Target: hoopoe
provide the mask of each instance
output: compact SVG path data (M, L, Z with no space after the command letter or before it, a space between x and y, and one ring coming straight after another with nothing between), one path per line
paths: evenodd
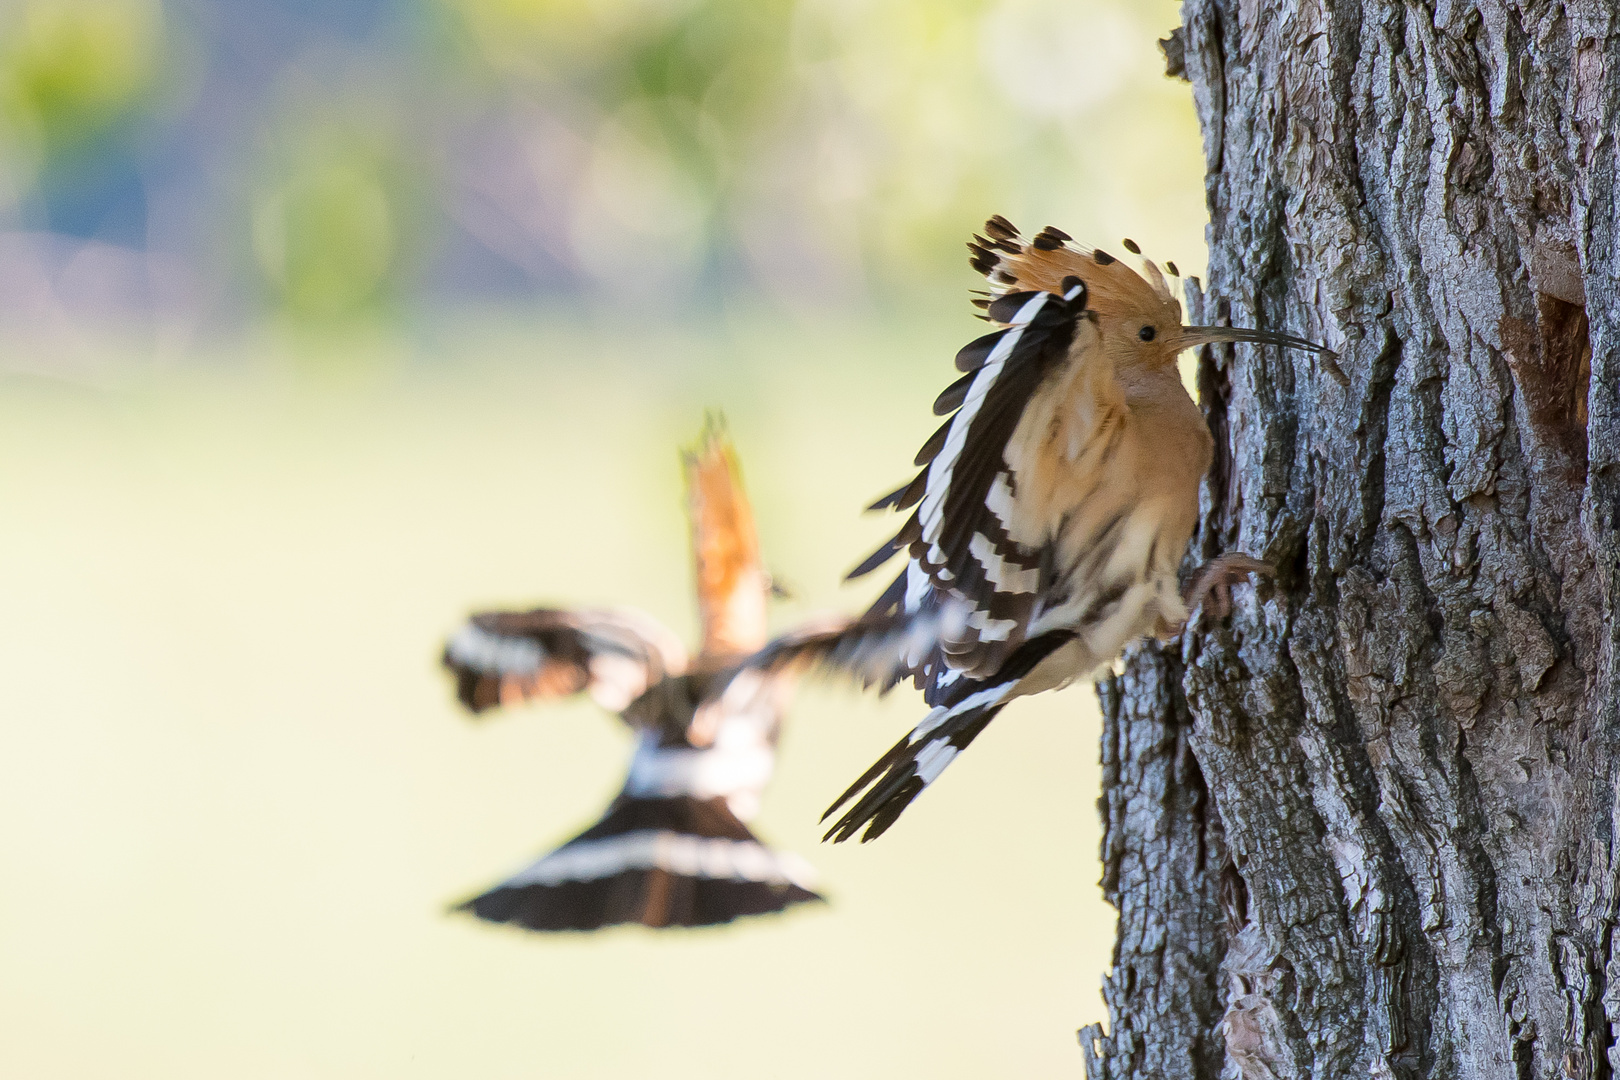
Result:
M649 615L632 609L539 610L476 614L448 640L442 662L456 676L458 699L475 714L496 706L585 692L640 734L623 788L598 823L495 887L457 906L487 921L514 923L533 930L587 930L630 921L653 927L711 925L819 899L808 863L766 846L747 826L771 775L782 716L793 688L801 651L821 654L825 637L838 634L840 670L893 667L895 645L921 639L895 619L848 633L845 620L822 621L785 636L746 666L741 661L765 642L767 599L772 590L733 449L713 424L685 461L703 639L699 653L690 659L679 638Z
M1211 464L1213 441L1200 411L1182 384L1175 361L1182 350L1209 342L1242 341L1332 351L1290 335L1241 328L1181 325L1180 308L1157 265L1144 259L1142 275L1104 251L1072 247L1065 233L1049 227L1027 242L999 215L970 244L972 266L990 281L992 292L977 303L1000 329L965 346L955 359L964 376L937 397L933 412L950 416L915 457L921 473L869 509L914 510L898 534L850 573L858 578L904 552L905 568L867 614L879 623L965 605L965 627L942 635L919 662L901 664L890 678L913 677L932 711L830 806L823 820L854 800L826 835L841 842L864 828L863 842L879 836L1010 701L1097 674L1138 637L1174 635L1202 599L1269 565L1243 555L1225 555L1202 568L1184 593L1177 574L1197 519L1199 482Z

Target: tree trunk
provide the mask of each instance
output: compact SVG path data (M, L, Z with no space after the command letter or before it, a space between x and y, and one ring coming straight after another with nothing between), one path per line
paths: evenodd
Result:
M1218 448L1194 556L1245 550L1277 565L1277 582L1239 590L1234 614L1130 655L1123 675L1104 684L1104 884L1121 914L1115 969L1106 984L1110 1026L1081 1032L1091 1079L1415 1077L1608 1080L1620 1064L1620 961L1613 932L1620 898L1616 790L1620 775L1616 632L1620 566L1620 11L1616 4L1185 0L1182 28L1165 50L1192 81L1207 150L1211 261L1207 295L1189 291L1195 319L1288 329L1339 347L1337 364L1301 352L1222 346L1201 356L1198 385Z

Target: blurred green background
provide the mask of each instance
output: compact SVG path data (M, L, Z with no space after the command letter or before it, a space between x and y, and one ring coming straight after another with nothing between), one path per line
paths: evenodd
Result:
M628 602L695 632L677 454L712 408L728 414L771 564L798 596L776 607L777 625L870 597L837 580L889 527L856 511L905 476L956 348L976 332L962 241L991 212L1112 247L1126 234L1193 273L1203 265L1201 149L1186 86L1165 79L1155 42L1177 23L1174 4L1110 0L409 0L0 0L0 858L8 870L0 898L0 1075L22 1077L827 1077L1078 1076L1074 1029L1103 1015L1096 991L1112 945L1112 913L1097 892L1097 707L1088 687L1017 703L878 845L820 846L815 820L822 807L922 712L909 689L880 702L838 689L808 688L795 705L759 831L817 865L832 904L707 932L532 937L442 913L593 819L621 781L630 739L585 701L465 723L435 662L442 637L471 606Z

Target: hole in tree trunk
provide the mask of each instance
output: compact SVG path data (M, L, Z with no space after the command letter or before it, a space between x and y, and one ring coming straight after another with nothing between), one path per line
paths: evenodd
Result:
M1536 294L1537 324L1534 329L1515 319L1505 319L1501 330L1505 353L1525 403L1528 418L1539 439L1561 450L1573 474L1571 480L1584 485L1587 469L1587 406L1591 369L1591 348L1587 316L1584 307L1545 293Z

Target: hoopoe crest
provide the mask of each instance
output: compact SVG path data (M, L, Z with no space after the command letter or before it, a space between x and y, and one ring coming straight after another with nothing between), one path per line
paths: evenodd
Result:
M762 561L759 542L750 505L742 485L738 461L719 421L711 419L697 447L683 454L696 568L696 586L702 629L701 655L705 658L731 657L755 651L765 643L767 634L767 603L772 583Z

